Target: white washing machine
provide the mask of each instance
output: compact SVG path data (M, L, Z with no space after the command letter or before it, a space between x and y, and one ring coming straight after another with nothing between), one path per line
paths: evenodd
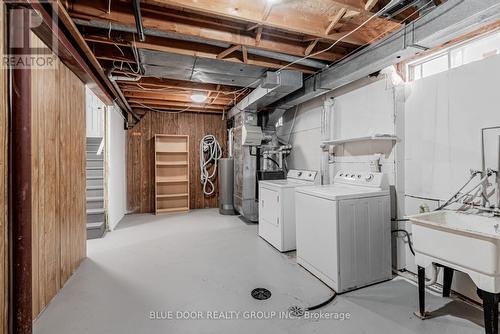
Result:
M333 184L329 185L297 188L295 192L295 202L297 253L297 262L337 292L341 293L392 278L391 263L391 236L390 203L387 177L382 173L341 171L336 174Z
M294 190L299 187L309 186L313 186L317 173L316 171L302 170L290 170L287 174L287 179L277 180L267 180L259 182L259 235L281 252L291 251L296 249L295 202Z

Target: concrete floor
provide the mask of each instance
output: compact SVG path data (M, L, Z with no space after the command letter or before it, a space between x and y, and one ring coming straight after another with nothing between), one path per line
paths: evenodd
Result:
M317 279L295 263L294 254L281 254L257 236L257 225L247 225L235 216L220 216L216 210L195 210L185 214L157 216L149 215L132 215L125 217L116 230L103 238L88 241L88 257L73 276L35 322L35 334L142 333L345 333L454 333L483 333L482 311L465 303L427 294L428 310L435 310L435 318L423 322L412 315L417 306L417 291L415 286L400 278L339 296L334 302L318 311L317 315L336 317L351 317L345 320L279 319L279 312L286 312L291 305L305 306L315 304L329 297L331 291ZM254 287L264 287L272 290L272 297L266 301L256 301L249 294ZM188 320L176 319L178 311L200 311L205 319ZM205 318L219 316L221 311L240 312L237 319L212 320ZM158 317L174 319L150 319L151 312L157 312ZM266 320L248 319L262 316L274 317ZM253 311L264 311L265 313L249 313ZM228 317L237 315L226 313Z

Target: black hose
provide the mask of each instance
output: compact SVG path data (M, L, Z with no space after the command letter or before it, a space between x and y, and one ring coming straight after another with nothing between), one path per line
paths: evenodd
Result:
M408 231L403 229L396 229L391 231L393 232L391 233L398 233L400 232L405 233L408 240L408 241L409 248L411 252L415 257L415 251L414 251L410 235Z
M281 168L276 160L273 159L269 157L264 158L271 161L279 168Z
M319 304L306 308L307 311L312 311L320 308L330 303L336 298L337 294L336 292L332 290L333 291L333 295L327 300L322 302Z

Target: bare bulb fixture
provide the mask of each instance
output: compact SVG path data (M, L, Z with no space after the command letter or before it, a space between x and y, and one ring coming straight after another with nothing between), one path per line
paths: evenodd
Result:
M191 95L191 100L196 103L202 103L206 101L207 97L205 94L199 93L195 93Z

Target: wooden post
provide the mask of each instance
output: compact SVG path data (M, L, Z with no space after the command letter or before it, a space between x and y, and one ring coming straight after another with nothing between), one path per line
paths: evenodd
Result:
M32 222L31 155L31 70L27 67L22 68L15 66L11 72L11 149L10 153L11 167L11 197L12 263L12 328L14 334L32 334L32 238L31 234ZM30 54L30 9L15 9L19 16L23 20L21 24L10 21L9 26L13 40L9 41L10 54L19 57ZM20 46L10 43L24 41L24 45Z

